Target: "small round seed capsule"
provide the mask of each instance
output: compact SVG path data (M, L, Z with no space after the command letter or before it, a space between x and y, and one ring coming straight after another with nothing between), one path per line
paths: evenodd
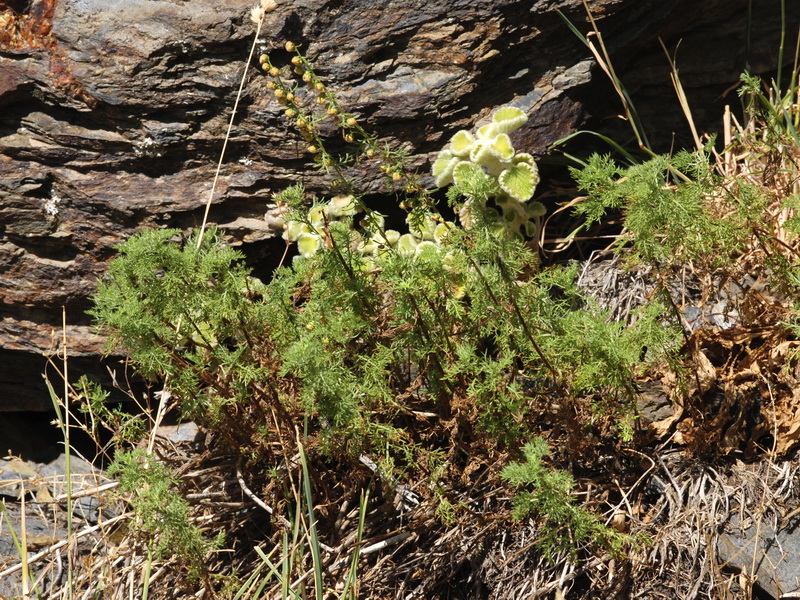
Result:
M280 70L276 67L272 66L274 67L270 67L268 73L269 71L270 76L274 77L278 77L280 74Z
M321 82L316 82L314 86L315 90L319 92L320 92L324 91L325 87L323 83Z
M322 96L318 96L316 101L318 105L322 105L326 104L326 99Z
M351 128L356 126L357 125L357 121L355 118L351 117L346 120L346 125Z
M304 63L303 62L302 58L299 56L294 56L291 60L292 64L296 66L300 66Z
M261 54L259 58L259 62L262 66L269 63L269 56L266 54Z
M327 110L327 114L331 116L333 116L337 114L338 112L337 108L334 106L329 106Z
M354 141L354 137L350 134L349 133L344 135L344 140L349 143L351 143Z
M303 68L301 67L295 67L294 66L293 71L296 75L303 75L305 72Z
M294 52L296 49L296 45L291 41L287 41L284 46L286 51L289 52Z
M276 89L274 90L274 94L278 99L282 99L284 98L286 94L285 94L284 90L280 89Z
M296 123L297 127L301 128L302 129L306 128L308 124L306 120L301 117L297 119Z
M312 74L307 71L303 72L302 77L303 81L307 83L311 82L312 78Z
M294 109L290 108L289 108L284 113L287 118L292 118L296 116L296 112Z
M392 179L394 182L398 182L402 180L403 177L401 173L399 172L394 172L392 175Z
M307 151L311 154L315 154L319 152L319 149L314 145L312 144L307 147Z
M275 90L276 88L277 87L275 82L273 81L269 81L265 84L268 89Z
M374 149L372 148L368 148L365 153L365 155L369 158L373 158L375 153Z
M295 96L294 93L290 92L289 91L286 95L286 100L290 102L294 101L295 100Z

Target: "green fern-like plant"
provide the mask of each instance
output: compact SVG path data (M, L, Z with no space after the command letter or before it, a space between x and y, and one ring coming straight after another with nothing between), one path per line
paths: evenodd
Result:
M124 495L136 514L135 528L148 537L155 550L155 556L162 559L171 557L186 565L191 578L199 578L205 571L204 564L208 554L223 544L225 536L221 533L213 540L205 537L199 529L189 522L189 504L175 488L178 482L174 477L168 467L143 450L136 449L127 452L119 451L108 470L109 476L117 476L119 480L119 491Z
M544 439L536 437L524 447L525 462L512 462L502 470L501 477L517 490L513 503L513 518L520 520L533 515L540 520L537 544L551 561L560 555L566 555L574 560L580 547L589 544L604 548L619 556L626 547L637 542L634 537L616 531L603 524L596 515L578 505L572 493L575 486L573 479L567 472L548 468L542 462L549 449Z
M747 235L747 222L739 213L719 211L719 181L706 153L683 151L672 157L657 156L643 163L624 168L607 156L593 155L584 168L571 170L579 187L589 196L575 208L575 213L590 223L600 221L608 212L623 211L627 233L619 239L618 246L629 245L635 258L651 263L681 264L687 261L701 261L712 267L730 262L730 257L742 251Z

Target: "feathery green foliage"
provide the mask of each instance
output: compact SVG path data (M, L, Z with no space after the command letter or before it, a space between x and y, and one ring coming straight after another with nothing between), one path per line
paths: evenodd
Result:
M234 451L255 460L268 455L275 440L294 440L299 421L317 450L329 457L375 456L380 475L389 480L403 472L412 472L432 453L447 453L463 443L516 448L536 431L538 396L591 394L603 398L597 405L619 427L623 440L632 438L635 415L631 379L637 368L674 348L675 328L665 327L665 310L656 301L630 329L607 321L607 315L587 302L577 290L575 268L540 269L537 252L538 220L545 208L531 199L538 177L532 157L515 151L507 134L525 121L522 110L505 107L474 134L460 131L442 153L435 171L458 215L458 222L445 222L415 174L403 171L408 233L387 228L384 216L364 205L350 184L340 181L341 191L328 199L308 198L302 187L292 186L274 199L284 213L287 241L297 243L299 254L264 285L250 277L240 254L224 245L218 231L183 238L178 230L141 231L124 244L97 292L92 316L109 336L109 349L122 347L144 378L162 381L185 415L218 432ZM337 158L329 154L313 123L332 118L365 154L380 147L316 80L310 64L298 53L303 78L328 104L326 114L316 117L292 100L285 101L312 142L320 166L339 174L358 157ZM273 87L285 100L290 89L279 69ZM394 186L398 154L383 150ZM132 480L138 461L121 458L126 476ZM440 488L442 518L452 518ZM443 448L421 443L428 437L442 439ZM271 74L277 70L267 58L261 62ZM419 424L417 413L433 419Z
M119 477L119 491L125 493L137 517L137 528L155 541L155 555L160 558L174 557L187 566L190 576L199 577L204 571L203 564L209 552L222 545L225 535L221 532L213 541L204 537L199 529L189 522L189 505L180 493L174 489L178 482L168 467L142 450L137 449L127 452L118 452L108 471L109 475Z
M531 515L542 518L536 544L551 561L558 555L566 554L575 560L579 546L589 543L606 548L618 557L625 547L638 542L633 537L618 532L602 523L597 516L578 505L571 494L576 484L568 472L546 468L541 461L550 449L542 438L535 438L524 447L525 462L510 463L502 470L501 477L519 490L513 501L513 514L516 519L523 519Z

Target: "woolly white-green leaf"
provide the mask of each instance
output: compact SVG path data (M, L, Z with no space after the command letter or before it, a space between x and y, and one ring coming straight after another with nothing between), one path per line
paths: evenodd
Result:
M418 243L415 252L415 256L419 256L424 252L428 251L429 252L435 252L437 247L432 241L426 240Z
M385 241L389 243L390 246L394 247L398 241L401 236L400 232L395 230L389 229L384 232L385 237Z
M500 109L495 112L493 116L493 123L497 132L507 134L517 129L528 120L526 114L519 108L509 106Z
M526 208L526 211L529 217L534 218L544 216L546 213L546 207L540 202L536 201L528 204Z
M303 233L297 238L298 249L301 255L306 258L309 258L315 255L322 245L319 236L308 233Z
M501 173L498 179L498 182L502 190L512 198L521 202L526 201L532 197L536 186L539 180L538 171L525 162L513 165Z
M514 150L509 137L507 134L503 133L498 135L490 145L488 146L492 155L500 160L510 160L514 155Z
M385 219L383 215L374 211L369 212L361 222L362 226L372 231L378 230L382 230L384 227Z
M356 202L354 197L350 195L337 195L330 200L327 206L327 213L333 217L337 217L352 216L356 214L357 210Z
M527 153L517 153L512 160L515 163L521 163L523 162L528 164L535 168L536 166L535 159L531 154Z
M496 136L498 132L494 123L490 123L479 128L476 133L478 140L483 141L491 140Z
M468 159L473 163L481 165L491 159L493 156L488 143L476 143L472 148Z
M450 144L450 150L454 156L465 157L469 154L472 147L475 142L475 138L467 130L460 130L452 137Z
M325 223L325 217L327 210L327 206L320 204L314 206L309 210L308 217L309 221L314 229L320 229L324 227Z
M303 233L310 233L310 229L307 224L297 221L289 221L286 225L283 236L284 239L292 242L297 241L298 237Z
M414 253L416 249L418 243L414 236L410 234L403 234L399 239L396 247L399 253L405 255L410 255Z
M369 255L374 253L377 249L379 245L376 241L371 239L366 242L362 242L358 247L359 252L365 255Z
M441 223L437 224L433 234L434 240L438 243L442 242L447 236L451 230L455 228L455 224L448 221L446 221Z
M453 171L461 159L453 155L449 152L443 151L433 164L432 171L437 187L443 187L453 182Z

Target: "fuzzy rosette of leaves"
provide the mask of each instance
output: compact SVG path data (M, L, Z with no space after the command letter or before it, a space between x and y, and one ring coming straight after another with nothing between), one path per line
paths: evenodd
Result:
M496 111L492 117L492 122L479 128L474 135L466 130L460 130L453 137L448 147L440 153L433 165L433 172L437 186L442 187L454 182L458 168L462 164L467 162L481 167L489 175L497 179L503 192L518 202L525 202L531 198L539 179L538 170L532 157L528 154L516 154L508 134L516 130L527 121L527 117L521 109L514 107L505 107Z
M528 204L540 179L534 158L528 153L516 153L509 135L527 121L527 117L521 109L514 107L504 107L495 112L490 123L479 128L473 133L466 130L458 131L452 138L449 144L438 156L433 166L433 173L438 187L453 184L466 199L459 212L463 226L469 229L474 220L474 210L479 207L489 219L496 221L499 230L515 235L534 237L538 229L538 221L544 212L544 207L538 202ZM494 199L498 209L489 208L484 205L490 198Z

